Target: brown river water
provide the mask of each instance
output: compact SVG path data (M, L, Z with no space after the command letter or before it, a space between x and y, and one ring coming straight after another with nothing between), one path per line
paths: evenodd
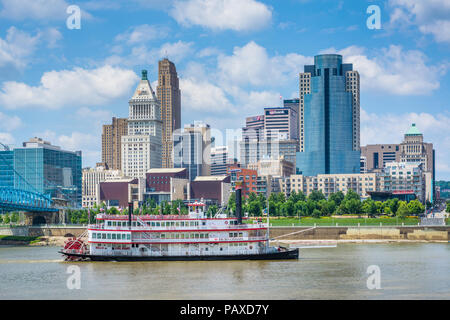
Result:
M334 248L312 248L300 249L300 259L291 261L228 261L166 262L63 262L57 247L22 247L0 246L0 299L185 299L192 300L215 299L267 299L271 300L284 299L450 299L450 243L397 243L379 244L339 244ZM368 268L373 265L379 267L379 289L368 289ZM79 289L68 286L68 280L72 275L74 265L79 272Z

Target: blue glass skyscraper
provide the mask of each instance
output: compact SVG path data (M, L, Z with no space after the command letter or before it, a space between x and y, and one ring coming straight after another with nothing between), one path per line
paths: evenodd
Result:
M355 147L354 118L355 114L353 104L355 103L353 95L347 86L348 81L346 77L353 68L352 64L342 64L342 55L332 54L314 56L315 65L306 65L303 70L310 75L309 83L310 89L309 93L303 95L304 101L302 113L303 137L303 152L297 153L297 172L309 176L314 176L318 174L359 173L360 169L360 155L359 146ZM359 109L358 111L358 131L359 129Z

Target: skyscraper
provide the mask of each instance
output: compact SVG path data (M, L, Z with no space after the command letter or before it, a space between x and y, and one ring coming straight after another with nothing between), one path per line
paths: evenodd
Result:
M102 162L106 165L108 169L115 170L121 170L122 163L121 156L121 140L122 136L126 136L128 131L127 118L118 118L112 117L112 125L103 125L102 136Z
M193 180L198 176L209 176L211 173L210 167L211 161L211 143L210 126L203 123L196 122L196 123L185 126L183 133L179 130L173 134L174 166L176 168L186 168L188 171L189 180Z
M173 131L181 128L181 99L179 85L179 81L175 65L167 59L159 60L157 95L161 105L162 135L162 168L169 168L173 167L172 150L173 144L172 137Z
M304 73L300 75L300 147L300 151L297 155L297 170L305 175L310 176L319 174L338 173L358 173L360 169L359 130L359 84L359 77L357 71L353 71L353 64L343 64L341 55L333 54L315 55L315 65L305 65Z
M339 75L345 77L345 90L352 93L352 140L353 150L360 150L360 77L358 71L354 71L351 64L344 64L340 63ZM300 152L304 152L304 133L305 125L304 118L305 96L306 95L311 93L311 78L314 74L314 66L305 66L304 73L300 73L299 80L300 97L299 102L299 130ZM294 103L294 100L285 100L285 105L290 102Z
M136 178L141 177L145 177L146 172L151 168L161 168L161 155L162 143L161 139L162 133L162 126L160 104L147 78L147 71L143 70L141 79L134 94L129 102L128 135L122 137L122 170L125 176Z

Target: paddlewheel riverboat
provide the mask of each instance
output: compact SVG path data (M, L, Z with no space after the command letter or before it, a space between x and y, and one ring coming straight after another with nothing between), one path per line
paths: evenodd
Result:
M60 252L68 260L115 261L151 261L174 260L258 260L281 259L298 259L298 248L292 250L282 247L269 247L269 239L268 224L256 219L253 223L242 223L243 218L240 212L240 203L237 211L237 217L232 217L219 213L213 218L207 218L205 212L205 204L201 202L189 203L189 215L114 215L98 214L94 225L89 225L84 235L68 240Z

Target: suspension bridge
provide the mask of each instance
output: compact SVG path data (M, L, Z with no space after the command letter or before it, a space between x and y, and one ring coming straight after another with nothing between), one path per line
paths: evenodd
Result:
M3 172L2 180L0 180L0 213L5 213L15 211L25 212L29 224L47 224L65 222L59 219L60 213L70 208L70 201L63 196L61 199L52 198L50 194L46 194L41 192L15 169L12 161L7 156L9 151L11 151L9 147L0 142L0 168ZM47 179L43 178L44 185L53 189L60 190L59 194L63 194L64 190ZM5 183L7 175L10 180L9 183ZM27 164L21 163L22 167ZM31 167L26 169L32 171Z

